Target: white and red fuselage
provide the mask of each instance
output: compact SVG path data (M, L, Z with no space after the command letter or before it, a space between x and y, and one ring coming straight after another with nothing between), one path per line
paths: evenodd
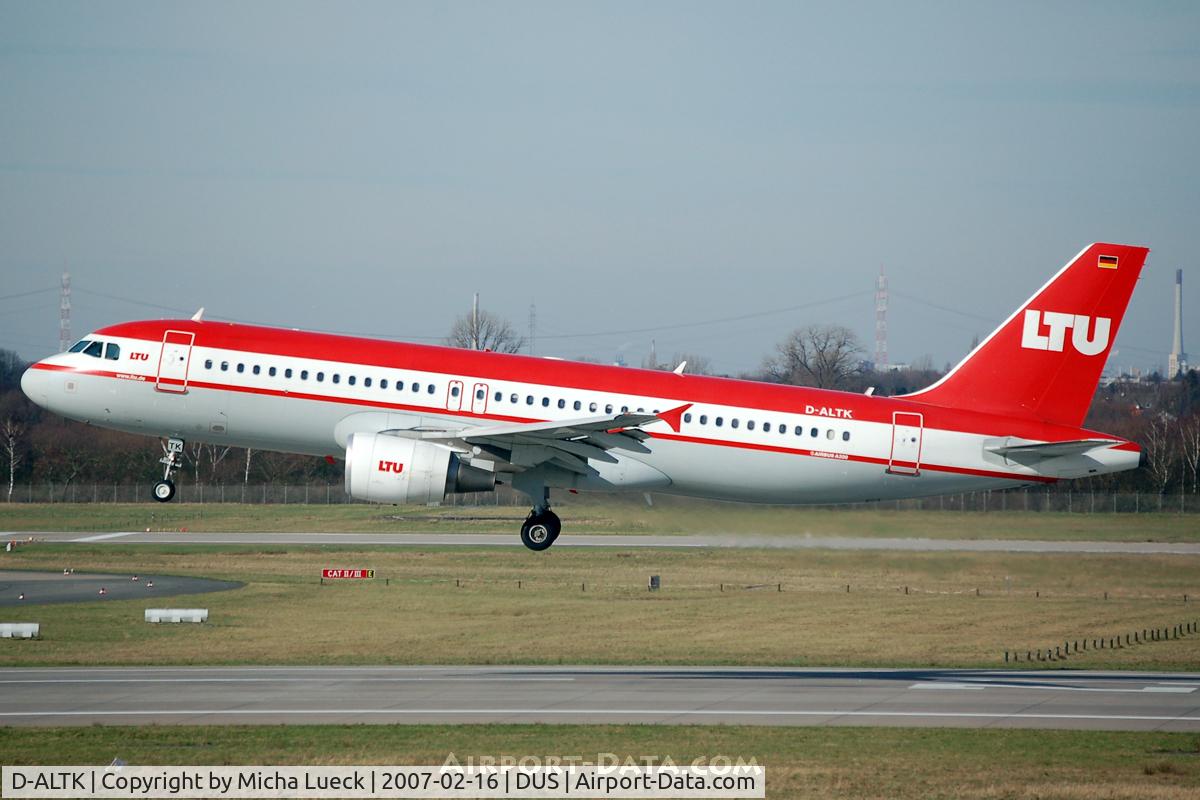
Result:
M210 321L178 320L128 322L97 330L78 351L59 354L32 365L21 387L34 402L76 420L139 434L343 458L352 434L393 435L451 449L465 462L526 486L658 492L752 502L794 504L892 499L1050 482L1134 468L1141 454L1136 444L1080 427L1146 253L1145 248L1094 244L1081 253L944 379L921 393L893 398ZM403 464L383 457L372 469L403 471ZM628 447L611 438L635 430Z

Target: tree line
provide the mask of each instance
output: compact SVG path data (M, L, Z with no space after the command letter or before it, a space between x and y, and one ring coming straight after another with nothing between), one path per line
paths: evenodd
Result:
M20 377L27 365L16 353L0 350L0 455L9 498L14 486L32 482L56 486L63 491L74 483L136 484L160 478L161 441L99 428L68 420L31 404L19 389ZM1145 468L1068 483L1078 488L1111 491L1197 494L1200 490L1200 374L1195 369L1174 380L1118 381L1098 389L1084 426L1138 442L1148 454ZM792 331L757 368L736 377L786 384L860 392L870 389L877 395L898 395L928 386L944 374L927 359L908 368L878 371L864 359L863 347L852 332L842 326L814 325ZM175 480L207 485L341 482L342 466L316 457L189 442L184 465ZM490 314L457 319L447 344L517 353L524 343L507 322ZM667 364L648 358L643 367L668 370L687 360L687 373L711 374L708 359L696 354L676 354Z

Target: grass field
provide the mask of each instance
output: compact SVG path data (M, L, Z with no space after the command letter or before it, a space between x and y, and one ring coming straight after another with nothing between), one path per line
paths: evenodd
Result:
M1036 539L1183 542L1200 540L1200 516L1166 513L1138 514L1031 512L936 512L758 506L658 498L652 508L627 496L602 499L591 496L581 499L566 495L558 508L567 533L625 533L745 535L805 535L820 536ZM0 531L80 530L85 531L169 530L218 531L330 531L383 532L415 531L516 533L526 511L519 507L395 507L371 505L133 504L0 504Z
M459 725L455 726L281 726L0 729L0 749L7 764L106 764L117 756L134 765L155 764L443 764L451 752L460 764L479 757L572 756L580 760L669 758L680 764L717 757L754 759L767 770L768 798L913 798L1195 798L1200 791L1200 737L1192 734L997 730L644 726Z
M12 568L199 575L245 581L245 588L188 599L210 609L210 622L202 626L155 626L142 623L143 600L0 609L0 620L37 620L43 627L41 641L5 641L0 647L0 664L441 664L480 663L831 665L976 667L1002 665L1004 650L1029 650L1084 638L1106 637L1200 620L1200 557L742 550L559 549L536 555L517 548L307 548L34 544L21 548L3 561ZM1200 635L1120 649L1090 650L1059 664L1075 667L1195 670L1200 663ZM376 580L318 584L322 567L373 567ZM662 575L663 591L652 593L645 589L650 574Z

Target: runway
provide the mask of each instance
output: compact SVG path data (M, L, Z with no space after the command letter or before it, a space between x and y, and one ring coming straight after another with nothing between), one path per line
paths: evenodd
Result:
M513 667L0 668L0 725L402 723L606 723L996 727L1200 732L1200 674L951 670L896 670L733 668Z
M737 534L672 535L571 534L563 534L553 547L690 548L747 548L826 549L862 551L967 552L1177 555L1200 555L1200 542L1178 543L977 539L947 539L880 537L836 537L781 534L775 535ZM17 532L0 534L0 538L63 543L100 544L159 544L405 546L522 547L518 535L462 533L356 533L320 532L230 533L212 532Z

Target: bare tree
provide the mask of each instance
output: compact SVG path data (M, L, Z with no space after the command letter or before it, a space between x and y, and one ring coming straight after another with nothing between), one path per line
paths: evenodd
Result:
M218 465L222 462L232 449L232 446L224 446L212 444L208 444L207 449L210 465L210 482L215 482Z
M17 449L24 432L24 425L9 416L0 427L0 439L8 461L9 471L9 477L7 497L7 502L11 503L14 487L15 471L24 459L24 454Z
M525 347L525 340L507 320L480 309L477 314L467 313L456 319L446 340L450 346L468 349L476 349L504 353L518 353Z
M1146 467L1157 494L1164 494L1175 474L1179 456L1174 428L1175 420L1171 415L1163 413L1156 415L1147 426L1143 435L1146 455Z
M195 441L188 445L190 452L190 456L194 470L195 483L198 487L201 482L201 458L205 446L203 442Z
M1180 454L1185 470L1185 479L1190 473L1190 480L1193 494L1200 492L1200 411L1180 420L1178 426L1180 438Z
M660 364L651 368L674 371L682 363L686 365L684 370L684 374L697 375L712 375L710 359L697 353L675 352L667 364Z
M244 472L244 485L248 485L253 451L251 448L246 448L246 452Z
M844 326L828 325L813 325L796 330L777 346L777 354L765 362L764 369L770 379L783 383L829 389L845 388L861 372L863 350L855 334Z

